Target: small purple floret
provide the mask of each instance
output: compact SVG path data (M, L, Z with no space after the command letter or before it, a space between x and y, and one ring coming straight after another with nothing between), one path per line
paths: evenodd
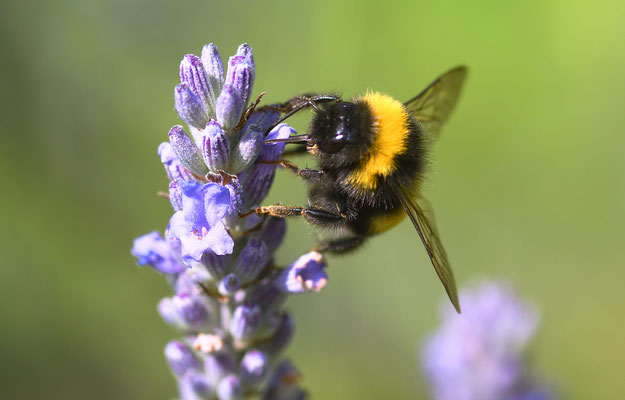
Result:
M182 194L182 210L175 213L170 222L170 228L174 236L178 238L182 245L182 256L185 263L190 266L196 265L201 259L203 253L209 250L218 255L229 254L233 251L234 241L225 228L223 221L230 207L230 196L227 188L213 183L201 184L197 182L184 181L180 183Z
M172 370L176 376L181 377L189 370L201 368L202 365L200 361L194 354L188 346L179 341L170 341L165 348L165 356Z
M184 266L176 259L170 245L158 232L155 231L135 239L131 252L133 256L137 257L137 264L143 266L148 265L160 272L166 274L177 274L184 270Z
M313 251L304 255L299 258L282 272L277 282L280 288L286 292L295 293L300 293L312 291L320 291L327 283L328 277L325 271L326 263L322 255L317 252Z

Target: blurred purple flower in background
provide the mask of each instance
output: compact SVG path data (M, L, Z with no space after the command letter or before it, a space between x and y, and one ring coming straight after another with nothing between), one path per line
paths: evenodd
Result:
M536 332L538 324L538 314L532 306L521 299L508 286L489 282L461 292L463 312L460 316L445 302L442 311L442 326L425 342L422 353L422 365L435 400L550 400L555 398L550 392L534 380L525 358L526 348Z
M273 254L285 236L286 225L283 219L252 214L241 218L247 210L260 204L272 184L276 166L265 162L279 160L285 144L264 144L264 135L278 120L281 114L268 108L260 111L249 108L255 74L255 66L251 48L244 43L229 61L225 72L216 46L209 44L204 47L201 57L186 54L180 65L181 82L174 90L175 109L188 127L188 132L180 125L173 126L169 133L169 141L161 144L157 150L169 178L169 198L174 212L163 238L157 231L137 238L131 251L139 265L149 265L167 276L175 295L162 299L157 309L163 319L183 335L181 339L170 342L165 348L165 356L177 381L181 399L240 399L249 397L277 400L306 399L306 394L298 385L300 375L290 361L278 359L295 331L292 316L281 308L288 294L322 290L327 281L326 264L322 254L313 251L301 257L290 266L283 269L274 267ZM267 134L267 138L287 138L295 132L287 124L279 124Z

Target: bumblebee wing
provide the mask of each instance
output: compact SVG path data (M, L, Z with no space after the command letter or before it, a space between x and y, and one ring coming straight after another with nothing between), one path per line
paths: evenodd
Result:
M420 196L415 200L406 190L397 187L396 194L404 210L415 227L433 265L435 270L445 289L455 309L460 313L460 306L454 276L445 251L441 242L437 231L433 212L430 203L424 198Z
M422 124L425 128L426 133L434 140L438 137L441 127L446 121L450 115L458 99L465 79L467 74L467 68L464 66L459 66L441 75L420 93L410 100L404 103L404 107L412 115L414 119Z

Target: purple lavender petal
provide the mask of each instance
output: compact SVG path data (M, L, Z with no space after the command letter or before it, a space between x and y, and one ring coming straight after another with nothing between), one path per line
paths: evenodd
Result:
M180 211L182 208L182 193L179 186L179 182L176 180L172 180L169 185L169 199L174 211Z
M210 250L218 255L228 254L232 252L234 244L233 240L226 230L222 222L230 206L229 192L227 188L213 183L202 185L196 182L181 181L180 186L182 193L182 210L175 213L170 221L170 228L173 235L180 240L183 260L187 265L192 266L197 264L205 251Z
M284 291L291 293L302 293L312 291L320 291L326 285L328 278L325 271L326 263L321 253L313 251L300 257L291 265L282 271L276 282L279 288Z
M166 274L176 274L184 270L184 266L181 265L176 258L171 247L167 241L163 239L158 232L154 231L135 239L131 252L133 256L137 257L137 265L148 265L160 272Z

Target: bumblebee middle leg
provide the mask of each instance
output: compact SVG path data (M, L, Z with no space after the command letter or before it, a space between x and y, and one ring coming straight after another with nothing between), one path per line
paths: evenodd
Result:
M350 236L352 237L341 238L333 240L323 241L314 249L320 253L327 252L338 254L342 254L353 251L359 247L363 244L365 240L365 236Z
M306 221L318 226L326 228L337 228L344 227L346 222L346 217L342 215L330 212L322 209L310 207L303 207L283 205L275 204L277 205L272 205L255 208L252 212L285 218L292 217L303 217Z

